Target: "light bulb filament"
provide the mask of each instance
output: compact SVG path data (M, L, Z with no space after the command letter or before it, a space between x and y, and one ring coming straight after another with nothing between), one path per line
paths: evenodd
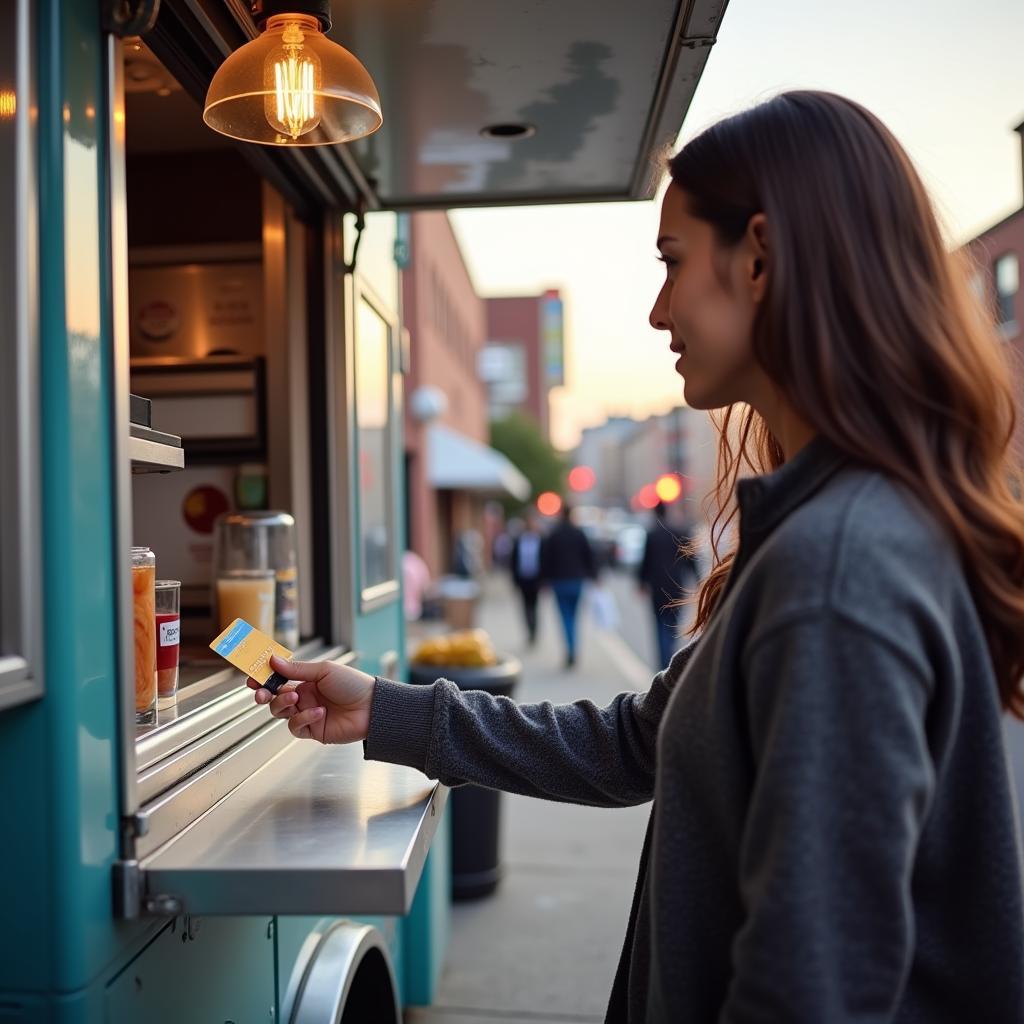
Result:
M285 59L276 61L274 67L275 92L277 119L294 139L315 127L320 120L316 113L315 92L315 70L312 61L306 58L290 54Z

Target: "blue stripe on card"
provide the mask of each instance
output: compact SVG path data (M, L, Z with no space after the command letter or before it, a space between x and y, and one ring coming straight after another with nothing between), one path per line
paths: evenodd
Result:
M233 652L238 645L255 629L243 620L239 619L231 628L225 637L215 646L215 652L222 656L226 656Z

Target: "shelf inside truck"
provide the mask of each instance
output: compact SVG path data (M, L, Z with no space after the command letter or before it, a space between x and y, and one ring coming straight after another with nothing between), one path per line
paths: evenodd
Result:
M292 741L187 829L162 846L140 864L148 897L172 897L186 914L367 914L400 915L408 913L447 795L448 789L411 768L364 761L361 744L324 747L309 741Z
M180 437L164 433L136 424L131 424L128 446L133 474L150 473L164 473L184 468L184 453Z

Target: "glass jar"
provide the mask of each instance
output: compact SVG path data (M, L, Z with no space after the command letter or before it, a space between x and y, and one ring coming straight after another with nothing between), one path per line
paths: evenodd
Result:
M267 510L229 513L220 517L216 522L213 583L219 628L226 628L236 615L246 618L233 599L237 596L265 601L266 575L269 571L272 578L271 618L269 628L263 629L289 650L294 650L299 644L298 574L295 519L287 512ZM263 628L256 621L245 619L258 628Z
M137 724L153 724L156 719L157 687L157 659L155 597L156 561L153 551L147 547L140 546L131 548L131 560L134 632L134 676L136 720Z
M267 635L272 635L274 630L275 590L275 573L269 569L232 569L220 571L216 581L216 604L219 629L224 630L238 617Z

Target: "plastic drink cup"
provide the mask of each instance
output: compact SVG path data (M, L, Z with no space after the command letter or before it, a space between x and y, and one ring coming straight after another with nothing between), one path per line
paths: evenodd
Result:
M180 633L180 580L157 580L155 584L155 609L157 680L158 707L168 707L175 703L177 694L179 667Z

